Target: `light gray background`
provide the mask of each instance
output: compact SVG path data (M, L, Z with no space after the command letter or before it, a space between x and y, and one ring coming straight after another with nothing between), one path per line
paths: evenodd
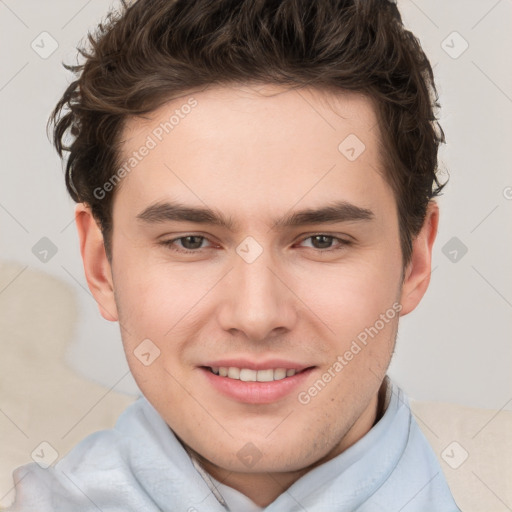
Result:
M469 406L512 409L511 361L512 303L512 172L512 68L509 61L512 44L512 0L402 0L398 3L406 25L418 36L433 65L442 104L441 122L448 142L441 152L442 165L452 176L440 201L441 221L434 255L432 283L420 307L401 321L397 350L390 373L414 399L454 402ZM65 190L61 163L45 135L46 119L71 78L60 62L75 63L76 44L100 21L112 3L99 0L17 0L0 0L0 71L1 143L0 232L1 260L13 260L43 270L68 282L75 288L81 317L67 355L70 365L86 377L120 391L136 392L122 352L118 325L104 321L86 287L73 218L74 205ZM37 260L31 249L42 237L48 237L59 250L46 264ZM44 59L30 47L33 40L40 41L43 30L58 42L57 51ZM445 245L454 237L468 248L465 255L455 246Z

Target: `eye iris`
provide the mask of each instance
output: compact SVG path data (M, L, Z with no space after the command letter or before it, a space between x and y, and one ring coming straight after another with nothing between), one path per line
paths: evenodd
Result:
M187 249L196 249L200 248L202 241L203 237L191 235L192 236L187 236L180 239L183 246ZM194 243L194 242L191 243L192 247L188 246L188 241L189 243L190 239L194 239L199 240Z
M325 235L316 235L312 237L313 243L313 245L317 248L329 248L331 244L332 240L332 237ZM317 241L320 240L320 247L316 247L315 241ZM323 246L321 245L324 244Z

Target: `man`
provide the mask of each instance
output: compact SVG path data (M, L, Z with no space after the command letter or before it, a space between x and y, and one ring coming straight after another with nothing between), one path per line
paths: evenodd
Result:
M381 0L246 0L140 0L102 23L84 54L85 63L72 69L78 74L53 112L55 143L60 155L69 150L66 172L67 189L77 203L76 218L86 278L104 319L119 322L128 365L144 396L124 412L114 429L92 434L52 468L44 470L32 463L16 470L17 498L12 510L276 511L458 511L435 456L411 415L405 394L385 376L395 345L399 318L416 308L428 286L439 213L434 198L442 188L437 179L437 148L444 139L433 112L437 105L431 67L416 38L403 27L395 4Z

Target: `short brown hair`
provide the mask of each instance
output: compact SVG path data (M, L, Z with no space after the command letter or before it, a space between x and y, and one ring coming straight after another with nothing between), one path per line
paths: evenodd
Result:
M88 33L90 48L80 47L79 52L85 59L83 64L65 67L77 75L51 114L54 144L60 156L69 151L66 167L66 186L74 201L88 203L102 230L107 255L111 260L112 213L113 193L99 199L93 193L113 176L119 164L120 134L127 118L151 112L168 101L195 89L217 84L257 82L340 91L357 91L372 99L376 107L384 149L383 160L386 177L394 192L397 205L404 267L410 260L413 240L423 225L429 201L443 189L437 178L437 154L439 144L446 141L435 114L439 104L431 66L417 38L404 28L397 6L388 0L139 0L131 5L124 1L119 11L111 11L93 34ZM72 142L64 142L69 133Z

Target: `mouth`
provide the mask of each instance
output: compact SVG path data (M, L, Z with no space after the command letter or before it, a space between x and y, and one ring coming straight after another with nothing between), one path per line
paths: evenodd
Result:
M299 368L284 368L280 367L260 369L242 368L230 366L201 366L199 369L212 389L225 397L246 404L269 404L293 396L293 392L307 388L307 381L312 373L318 367L314 366Z
M301 373L314 367L308 367L303 369L283 368L273 368L258 370L244 368L221 366L215 366L211 367L207 366L203 366L203 368L218 376L245 382L272 382L288 378Z

